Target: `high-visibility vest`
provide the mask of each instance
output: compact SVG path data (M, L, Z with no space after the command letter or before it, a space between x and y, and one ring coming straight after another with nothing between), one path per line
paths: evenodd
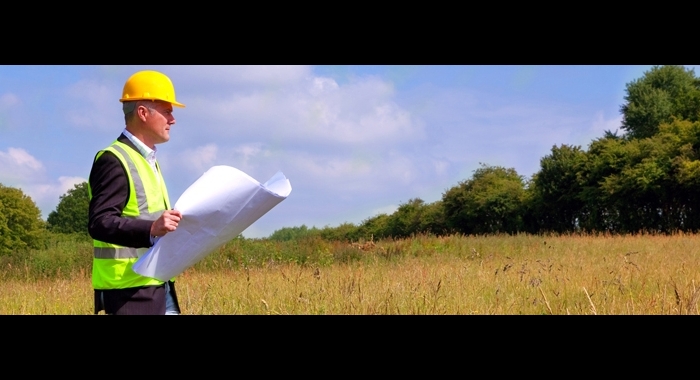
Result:
M132 148L116 140L112 145L96 154L96 161L105 151L109 151L120 160L126 172L129 184L129 199L122 212L122 217L154 221L160 217L165 210L171 208L164 179L157 164L158 180L152 168L143 156ZM132 267L139 257L146 252L148 248L138 248L126 247L97 240L93 240L94 253L93 262L92 280L94 289L102 290L109 289L120 289L147 286L157 286L164 283L160 280L142 276L133 271ZM88 191L91 198L92 193Z

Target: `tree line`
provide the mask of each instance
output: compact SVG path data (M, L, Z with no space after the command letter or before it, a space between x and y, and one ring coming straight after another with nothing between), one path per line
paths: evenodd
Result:
M286 227L271 233L269 240L291 240L316 235L324 239L357 241L361 239L402 238L421 233L439 235L458 234L573 233L579 232L598 233L653 233L696 232L700 230L700 82L693 71L680 66L656 66L626 85L625 103L619 108L622 114L622 133L607 131L585 148L564 144L553 146L549 154L540 159L540 170L527 180L512 168L481 164L471 177L444 192L441 199L430 204L417 197L400 204L396 212L369 217L359 224L345 223L335 227ZM19 189L0 185L0 255L18 250L38 247L42 231L87 235L88 195L87 183L81 183L61 196L57 207L44 222L34 202Z
M399 238L421 233L441 235L459 233L463 234L568 233L654 233L697 232L700 227L700 81L693 71L680 66L655 66L638 79L626 84L625 102L620 109L622 116L621 133L608 131L590 143L587 149L565 144L553 146L549 154L540 159L540 170L527 180L513 169L482 164L471 177L444 192L441 199L428 204L419 198L410 199L391 214L382 214L368 218L357 225L346 223L337 227L311 228L305 226L279 229L269 237L278 241L314 235L329 239L353 240L390 237Z

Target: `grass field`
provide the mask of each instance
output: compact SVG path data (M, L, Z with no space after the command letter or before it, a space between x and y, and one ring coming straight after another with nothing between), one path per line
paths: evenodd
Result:
M228 244L179 276L176 282L183 314L429 314L697 314L700 295L699 235L679 235L670 236L536 236L528 235L467 237L461 236L439 237L423 236L397 241L364 242L352 244L320 241L279 243L242 239ZM92 314L93 303L90 276L90 242L68 241L31 254L23 266L17 259L0 261L5 270L0 279L0 314Z

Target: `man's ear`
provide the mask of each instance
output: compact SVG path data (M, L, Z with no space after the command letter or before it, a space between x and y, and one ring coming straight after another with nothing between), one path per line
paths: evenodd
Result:
M137 116L141 121L145 122L148 114L150 113L147 107L143 105L138 105L135 111Z

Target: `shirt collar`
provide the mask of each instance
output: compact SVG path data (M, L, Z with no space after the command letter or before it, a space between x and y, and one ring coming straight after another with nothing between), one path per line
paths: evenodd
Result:
M136 147L144 158L150 161L155 159L156 149L152 149L146 145L137 138L126 129L124 129L123 133Z

